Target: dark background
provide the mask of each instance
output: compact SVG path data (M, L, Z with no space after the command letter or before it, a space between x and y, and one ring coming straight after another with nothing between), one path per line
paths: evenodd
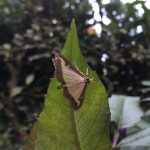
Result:
M150 91L150 17L150 11L145 5L145 1L136 1L132 3L123 4L118 0L114 0L107 4L102 3L100 0L95 1L99 7L98 15L102 18L106 17L110 19L110 22L107 26L103 20L93 18L96 13L93 9L93 6L86 0L2 0L0 2L0 149L13 150L17 150L23 148L26 137L43 106L44 99L50 80L53 76L54 70L51 59L51 52L54 50L60 50L63 46L72 19L75 18L78 32L80 47L82 52L85 57L86 61L92 69L96 71L106 87L108 95L117 94L121 94L133 96L140 96L141 100L145 98L149 99ZM140 103L143 109L149 109L149 100L145 103ZM95 28L98 24L102 29L101 33L97 35Z

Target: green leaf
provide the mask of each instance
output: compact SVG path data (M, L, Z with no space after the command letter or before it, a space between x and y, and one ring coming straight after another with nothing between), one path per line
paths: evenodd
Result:
M117 145L118 147L131 146L150 146L150 128L149 128L142 130L125 138Z
M60 83L54 78L51 82L46 96L44 108L39 117L38 121L37 134L37 138L34 142L29 140L30 142L35 143L35 150L55 150L59 149L66 150L111 150L111 145L108 133L110 113L109 110L107 97L105 89L98 77L96 73L90 70L89 71L89 77L93 78L94 82L90 83L87 87L83 104L79 110L75 111L71 107L69 102L63 95L63 91L56 88ZM85 73L88 66L85 62L78 45L78 41L76 27L74 19L71 24L71 28L69 34L68 32L67 40L63 49L61 53L68 59L69 59L71 63L75 65L84 73Z
M117 123L119 127L129 127L133 126L138 122L142 119L141 118L143 115L144 114L141 108L140 107L139 103L140 98L138 97L129 96L119 95L114 95L109 99L109 103L111 112L111 120L116 122Z

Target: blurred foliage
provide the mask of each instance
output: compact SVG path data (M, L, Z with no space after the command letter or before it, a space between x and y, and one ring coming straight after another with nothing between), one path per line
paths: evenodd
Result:
M112 95L109 99L109 103L111 114L111 120L110 135L112 143L112 145L114 149L120 147L121 147L121 150L123 149L126 150L130 150L130 148L134 149L134 150L138 148L139 147L142 149L140 150L145 150L149 149L150 141L150 120L146 119L149 118L150 118L150 109L148 110L143 110L141 106L139 105L144 101L139 99L141 98L137 96L114 95Z
M97 21L93 18L94 14L92 7L87 0L12 0L1 0L0 3L0 78L1 79L0 86L0 149L6 149L10 150L18 149L22 147L27 134L42 108L43 104L44 95L46 92L50 79L53 75L54 69L51 59L51 51L61 49L66 37L69 25L73 17L76 19L80 42L80 46L84 56L92 69L96 70L99 76L104 83L109 94L115 93L141 97L141 103L142 109L149 109L150 79L150 29L150 10L146 8L143 1L136 1L133 3L122 4L119 0L114 0L109 4L104 4L99 0L97 2L100 7L100 12L101 18L106 17L112 20L108 26L101 20ZM101 37L97 36L93 26L97 24L100 24L102 28ZM102 58L107 55L107 60ZM137 7L140 8L141 12L138 11Z

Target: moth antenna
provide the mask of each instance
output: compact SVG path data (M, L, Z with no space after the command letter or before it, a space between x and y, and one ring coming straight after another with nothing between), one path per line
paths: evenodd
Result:
M74 61L75 66L78 71L79 71L79 67L78 69L76 62Z
M77 66L75 60L74 62L75 66L78 71L82 74L85 75L81 72L80 72L79 68Z
M89 73L89 68L87 67L86 71L86 75L90 74Z

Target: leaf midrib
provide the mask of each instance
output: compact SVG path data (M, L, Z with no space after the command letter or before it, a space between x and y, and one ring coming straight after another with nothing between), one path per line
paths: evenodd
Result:
M73 110L72 113L73 126L75 137L76 148L77 150L81 150L80 143L77 130L75 119L74 112Z

